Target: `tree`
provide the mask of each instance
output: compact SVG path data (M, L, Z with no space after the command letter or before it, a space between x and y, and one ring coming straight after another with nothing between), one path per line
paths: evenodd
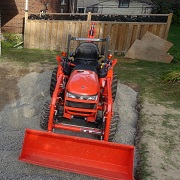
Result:
M155 6L156 7L154 11L154 13L161 14L165 14L171 12L173 12L174 13L173 18L173 22L178 23L180 23L180 1L174 0L151 0L151 1Z

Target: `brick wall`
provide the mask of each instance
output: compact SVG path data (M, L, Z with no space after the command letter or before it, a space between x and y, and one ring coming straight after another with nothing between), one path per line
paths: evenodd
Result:
M24 25L23 20L24 22L24 14L25 4L25 0L0 0L0 5L2 17L2 31L4 32L8 32L21 34L23 33ZM61 12L62 7L60 5L59 0L29 0L29 13L38 13L45 8L44 3L47 3L48 1L48 11L46 12L52 13ZM67 10L66 6L65 8L65 12Z

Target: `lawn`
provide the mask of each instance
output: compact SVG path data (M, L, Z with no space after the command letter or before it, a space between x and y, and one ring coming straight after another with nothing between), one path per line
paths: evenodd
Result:
M166 102L174 107L180 108L180 82L172 83L168 83L163 81L163 77L169 73L176 70L180 73L180 33L179 35L180 29L180 25L172 25L169 35L168 40L175 44L173 46L169 51L169 53L174 56L174 57L173 61L169 64L153 62L142 61L138 60L128 60L120 57L116 57L118 58L118 64L115 68L118 74L120 81L131 86L136 88L134 89L138 89L140 96L140 98L149 98L154 100L152 101L156 101L163 104Z
M4 59L21 63L26 65L32 62L37 62L41 63L50 62L54 63L55 61L55 56L60 53L56 51L51 51L35 49L31 49L19 48L20 49L14 48L14 43L10 42L4 42L6 41L2 42L2 59Z

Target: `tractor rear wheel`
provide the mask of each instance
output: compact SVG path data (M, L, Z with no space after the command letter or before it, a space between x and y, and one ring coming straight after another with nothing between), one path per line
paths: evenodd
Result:
M40 123L40 127L45 130L47 130L48 126L49 114L50 112L50 108L49 104L50 106L50 102L51 101L47 100L44 105L41 113Z
M112 98L114 102L115 100L117 89L117 84L118 80L117 75L116 73L113 73L113 78L111 87L112 91Z
M51 81L50 86L50 94L52 98L53 92L54 92L57 81L57 75L58 67L54 68L54 69L52 73Z
M114 112L113 117L112 115L111 121L109 135L109 139L107 140L112 141L113 141L115 135L117 130L119 118L119 113L118 112Z

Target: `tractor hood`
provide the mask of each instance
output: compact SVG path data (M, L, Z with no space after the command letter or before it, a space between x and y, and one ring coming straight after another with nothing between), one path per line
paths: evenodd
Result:
M67 91L74 94L89 95L94 95L98 94L99 90L100 90L98 78L97 74L93 71L85 70L75 70L72 72L67 85Z

